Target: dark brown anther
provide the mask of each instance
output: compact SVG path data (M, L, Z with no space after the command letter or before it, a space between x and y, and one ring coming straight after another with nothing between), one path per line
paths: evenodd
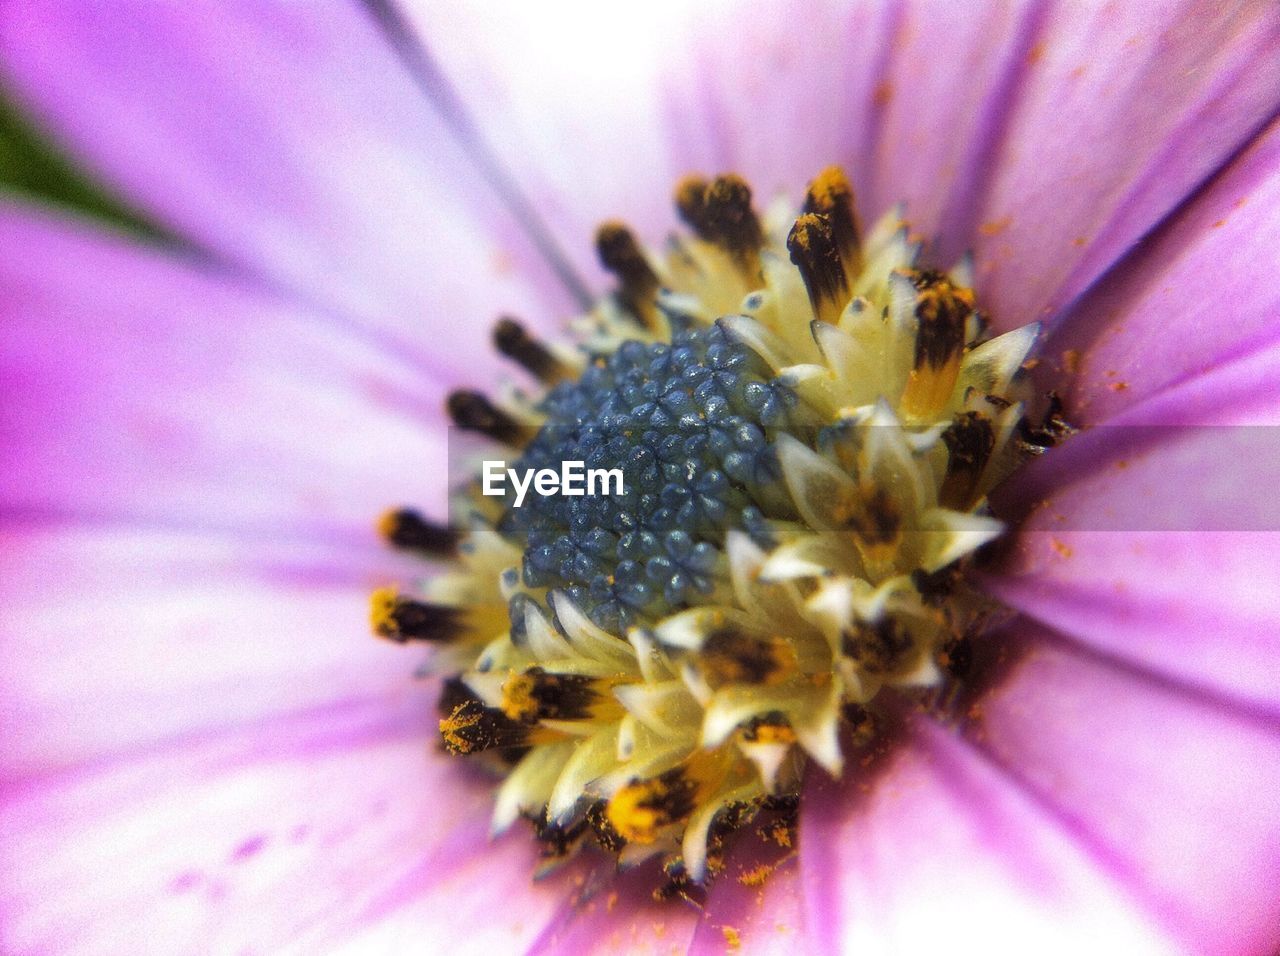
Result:
M857 214L853 190L843 170L834 165L824 170L808 186L803 212L824 215L830 222L832 235L847 275L853 277L861 267L861 229Z
M910 421L929 420L946 409L958 378L965 345L968 319L974 308L974 298L971 290L954 284L942 272L910 272L908 276L916 291L914 309L916 336L913 367L900 406Z
M849 286L839 247L834 236L831 220L824 215L807 212L796 220L787 238L787 246L792 263L798 268L805 283L815 318L834 324L849 298Z
M699 796L699 785L681 765L650 779L636 779L625 785L611 797L606 807L606 816L610 825L627 842L645 844L653 843L663 828L689 817L696 807Z
M415 509L401 508L390 511L383 515L378 524L379 533L394 547L435 558L446 558L454 555L461 535L452 528L427 521Z
M1038 454L1057 445L1076 430L1066 419L1063 413L1064 405L1059 395L1052 391L1048 393L1048 406L1039 425L1033 427L1025 417L1019 423L1019 436L1022 449L1029 454Z
M753 255L759 252L763 241L763 230L751 204L752 194L749 186L741 177L730 174L718 177L711 183L706 192L704 209L707 223L721 244L736 256Z
M754 717L740 728L742 739L750 743L780 743L787 744L794 743L797 739L788 719L782 712L773 711Z
M503 316L495 327L493 337L494 345L501 354L511 359L544 383L555 384L572 376L571 371L545 346L529 335L522 325L512 318Z
M566 824L550 821L544 812L528 815L533 827L535 839L539 845L539 857L544 860L561 860L571 855L577 850L588 830L587 820L582 819Z
M874 624L861 624L854 630L842 635L842 653L857 662L860 668L868 674L885 675L901 670L914 643L910 631L895 618L886 617Z
M705 679L713 686L732 684L773 684L783 679L795 669L796 662L794 652L788 642L780 640L762 640L745 634L733 627L722 627L710 633L705 639L697 656L697 663Z
M942 607L955 592L963 576L963 572L959 564L953 564L929 574L922 569L917 569L911 573L911 580L926 605L933 607Z
M447 411L454 424L461 429L482 434L504 444L515 447L523 446L532 436L534 430L518 422L507 413L493 405L485 395L475 391L460 390L450 394L447 400Z
M693 175L681 181L676 190L676 204L680 216L700 238L719 246L729 253L747 278L754 280L760 275L759 252L763 242L763 231L759 220L751 205L752 192L744 179L729 173L709 182Z
M944 274L934 271L913 273L912 281L917 290L915 313L918 324L914 362L915 370L926 368L937 370L958 359L964 348L966 321L974 306L971 290L953 285Z
M972 503L977 483L991 456L996 440L990 420L975 412L965 412L957 416L942 436L949 453L946 475L938 498L943 506L966 511Z
M503 685L501 710L511 719L531 724L543 719L558 720L580 720L591 716L595 705L601 702L597 679L582 675L550 672L534 665L521 673L512 675Z
M536 728L510 720L501 711L486 706L463 687L455 695L453 707L439 720L439 729L444 746L451 754L464 755L497 749L506 750L525 747L535 742Z
M602 265L626 287L640 287L656 289L659 281L632 232L621 222L612 221L601 224L596 233L596 249Z
M602 800L591 803L587 808L584 815L587 823L590 827L597 842L602 848L611 852L620 852L626 845L626 840L614 829L607 816L607 803Z
M706 212L706 197L709 186L708 181L699 176L689 175L678 182L675 193L675 202L679 216L698 237L708 241L714 241L714 235L711 231Z
M899 508L884 487L877 485L867 497L864 510L850 518L848 525L859 537L864 545L873 550L887 547L896 543L902 530L902 518Z
M663 903L678 898L698 909L702 909L706 903L707 889L705 885L692 880L684 869L682 861L675 861L664 868L665 882L652 891L652 897L655 902Z
M464 631L464 611L459 608L421 602L399 595L393 589L383 588L374 592L371 599L371 626L376 635L398 643L406 643L412 641L447 642L456 638Z
M660 280L650 265L634 235L623 223L607 221L598 228L596 236L596 247L601 264L616 277L620 285L618 297L624 307L643 325L651 327L656 319L654 301L660 286Z

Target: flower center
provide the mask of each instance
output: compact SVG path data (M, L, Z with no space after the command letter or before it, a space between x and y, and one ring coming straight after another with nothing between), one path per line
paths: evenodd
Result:
M439 727L446 750L483 759L502 772L493 822L497 831L526 816L551 861L593 842L629 864L659 854L675 885L701 884L716 873L726 836L765 809L782 812L780 842L809 759L836 775L890 692L942 685L963 644L993 608L964 583L963 563L1003 528L987 511L986 494L1039 446L1026 427L1017 375L1036 337L1034 326L991 338L963 263L948 274L919 267L920 246L893 212L863 235L845 175L833 167L810 184L801 214L780 205L761 220L741 178L687 179L676 189L677 208L693 235L671 239L663 257L650 255L621 224L601 226L596 246L619 289L574 324L577 346L539 343L509 319L494 332L497 348L545 384L538 395L456 392L448 402L454 423L511 449L517 472L560 471L565 462L622 473L621 486L582 494L481 494L479 482L459 492L466 530L439 528L407 509L387 515L382 529L393 543L452 563L421 598L382 590L373 597L373 629L385 638L436 642L431 667L446 674Z

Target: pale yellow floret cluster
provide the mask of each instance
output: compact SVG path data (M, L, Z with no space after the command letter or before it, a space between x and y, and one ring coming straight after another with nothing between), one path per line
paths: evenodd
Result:
M440 724L449 750L505 754L492 824L499 832L523 816L533 818L553 858L592 840L617 853L624 864L659 854L695 883L714 873L723 832L747 819L771 796L795 796L807 760L839 775L847 755L841 732L885 690L938 686L947 650L979 624L988 607L949 572L1003 529L987 512L986 496L1027 454L1017 434L1024 415L1015 380L1036 338L1032 327L991 338L976 305L965 263L944 274L920 269L921 248L895 210L861 234L843 174L830 169L811 184L803 211L778 203L752 228L707 228L671 241L661 256L633 249L643 263L618 269L623 289L573 325L586 349L547 346L546 382L574 376L587 359L629 340L669 341L668 314L721 325L752 349L799 398L796 412L822 429L823 443L782 434L774 440L786 499L771 509L770 547L739 530L729 532L716 585L701 603L622 633L605 633L562 592L527 588L521 580L521 547L498 533L492 504L469 496L463 505L468 526L451 571L432 582L425 600L456 613L449 640L434 652L433 668L460 675L466 697L449 705ZM534 431L540 423L536 397L510 390L497 402L504 415ZM680 202L709 202L717 181L681 185ZM507 607L521 593L519 635L514 639ZM384 594L376 609L385 634L391 612Z

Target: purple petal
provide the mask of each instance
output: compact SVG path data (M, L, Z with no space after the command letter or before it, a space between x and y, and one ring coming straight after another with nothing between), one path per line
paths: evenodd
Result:
M1068 351L1076 352L1078 371L1068 379L1068 398L1074 425L1099 423L1158 391L1187 380L1236 356L1253 341L1275 339L1275 320L1280 311L1280 288L1259 262L1258 249L1280 240L1280 123L1275 123L1200 196L1186 207L1153 240L1136 251L1064 318L1059 332L1045 345L1046 356L1055 361ZM1275 379L1258 377L1255 387Z
M999 145L1021 82L1025 79L1026 61L1044 28L1046 4L1033 0L976 5L933 0L916 0L900 5L902 13L893 33L892 52L877 88L881 119L869 132L872 157L851 171L867 197L866 208L873 216L905 200L907 217L915 231L938 240L931 253L939 264L950 265L970 244L976 215L990 177L993 156Z
M369 544L379 510L408 502L444 514L442 387L396 354L359 338L345 326L164 255L11 206L0 210L0 246L23 251L0 262L0 376L10 387L0 417L7 466L0 475L0 500L8 512L125 519L179 528L234 527L313 535Z
M1057 816L1133 893L1143 896L1186 951L1202 953L1272 953L1280 942L1280 845L1274 825L1280 810L1280 728L1274 720L1258 721L1177 688L1033 636L1028 651L1006 682L982 703L978 740Z
M180 741L230 726L266 725L288 713L415 694L403 650L368 636L367 605L370 588L389 581L394 564L368 548L336 547L306 540L69 525L13 527L0 528L0 546L12 559L0 584L0 715L6 731L0 743L0 777L11 782L70 766L136 755L163 741Z
M1074 954L1099 948L1125 953L1167 953L1171 947L1122 885L1102 869L1072 832L958 737L920 718L887 766L851 770L837 783L816 774L807 792L801 818L801 866L810 924L829 950L870 954L941 952L1045 952Z
M1041 42L1033 49L1002 144L992 166L989 197L977 221L976 248L982 297L1001 326L1017 326L1051 313L1088 287L1120 255L1220 167L1270 119L1280 102L1280 24L1265 5L1243 5L1228 13L1209 0L1162 0L1151 3L1087 7L1065 2L1052 11Z
M457 775L451 762L424 752L432 711L421 692L404 697L318 711L176 744L135 760L110 762L7 790L0 806L0 944L6 952L206 952L334 951L341 946L399 950L430 940L444 947L475 946L505 952L520 946L541 926L567 888L554 882L531 884L532 846L523 833L491 845L486 841L487 789Z
M697 911L679 901L655 902L651 893L663 878L660 870L653 862L613 875L604 865L573 894L566 893L557 913L547 921L541 933L528 949L528 954L603 954L619 953L654 954L686 951L697 920Z
M1001 491L1003 514L1031 506L1000 566L983 578L985 587L1004 602L1097 649L1154 671L1280 714L1280 679L1273 664L1280 649L1280 510L1270 489L1280 483L1280 450L1275 425L1280 419L1280 392L1273 384L1280 376L1280 346L1274 346L1175 386L1115 417L1110 424L1085 431L1014 476Z
M712 885L698 928L690 947L690 954L724 954L727 950L743 954L786 954L815 952L818 942L809 932L805 920L803 889L797 852L760 837L750 827L734 835L725 863L725 868Z
M157 219L225 259L315 302L370 322L438 364L448 360L458 370L483 347L491 322L503 311L545 322L573 302L419 90L367 10L356 3L299 4L130 2L73 8L52 0L9 9L0 19L0 60L16 94L91 168ZM438 335L448 328L451 348L439 351Z

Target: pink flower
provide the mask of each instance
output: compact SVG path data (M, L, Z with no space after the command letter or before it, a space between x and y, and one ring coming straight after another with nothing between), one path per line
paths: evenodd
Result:
M448 388L492 379L487 340L494 317L512 312L548 335L603 284L589 242L597 221L620 216L653 241L670 228L669 186L688 169L741 171L761 196L797 191L828 161L847 167L870 217L901 201L942 262L974 248L980 297L1002 328L1043 321L1045 360L1077 369L1059 379L1073 425L1273 425L1280 409L1280 293L1271 264L1280 226L1280 21L1263 2L1228 10L1187 0L1124 3L660 5L644 9L289 3L66 5L49 0L0 12L3 78L56 138L181 242L154 246L11 196L0 207L2 506L0 941L11 952L698 950L901 952L1272 952L1280 942L1280 613L1273 459L1238 457L1241 430L1173 429L1131 454L1115 451L1125 428L1089 430L1016 476L1001 505L1023 523L983 586L1021 614L984 645L1011 662L958 727L914 715L891 759L807 784L796 853L756 886L735 858L701 910L652 903L638 870L616 878L587 862L536 884L527 833L487 840L491 788L433 752L435 688L412 680L402 651L365 638L368 590L420 573L378 543L370 520L388 504L444 511L442 400ZM1169 504L1165 530L1105 530L1137 500Z

